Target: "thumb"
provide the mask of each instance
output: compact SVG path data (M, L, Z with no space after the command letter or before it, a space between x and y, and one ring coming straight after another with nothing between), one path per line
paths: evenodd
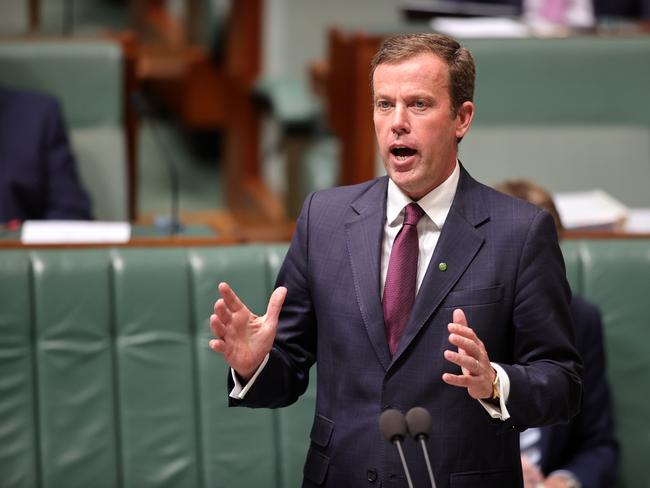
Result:
M452 322L455 323L468 327L468 323L465 315L462 309L455 309L453 312Z
M280 312L287 293L287 288L283 287L279 287L275 289L271 296L267 307L266 316L267 320L271 320L274 322L278 321Z

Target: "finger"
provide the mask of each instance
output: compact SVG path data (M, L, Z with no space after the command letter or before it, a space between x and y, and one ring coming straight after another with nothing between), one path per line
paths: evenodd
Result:
M446 350L444 353L444 357L449 361L466 370L469 374L476 375L480 374L480 364L478 360L472 357L452 351Z
M285 299L287 294L287 288L283 287L278 287L272 294L269 300L266 313L266 318L274 322L278 321L280 312Z
M475 382L475 378L471 376L465 375L456 375L449 373L444 373L442 376L442 380L446 383L450 385L465 388L471 388Z
M464 325L456 323L448 323L448 330L450 333L454 333L462 336L472 340L475 342L479 342L478 336L476 334L473 329Z
M459 324L451 323L448 326L448 331L452 334L456 334L460 336L464 337L472 341L477 347L477 351L478 357L485 351L485 346L473 329Z
M463 310L461 309L456 309L453 311L452 320L453 322L462 325L466 327L469 327L466 317Z
M209 341L209 347L214 351L221 354L224 354L225 347L225 343L222 340L218 339L213 339Z
M215 305L215 314L223 324L225 326L229 325L232 319L232 313L228 309L225 303L224 299L219 299Z
M449 337L449 342L454 345L458 347L459 352L467 354L477 359L481 358L481 350L478 344L474 341L466 337L464 337L458 334L452 333Z
M243 303L228 284L224 282L220 282L218 286L219 291L228 309L232 312L236 312L245 306Z
M474 331L469 325L463 310L461 309L455 309L452 315L452 323L448 324L448 330L453 333L457 333L475 341L478 344L482 344L479 338Z
M216 315L212 314L210 318L210 325L212 332L216 337L223 338L226 334L225 326L223 324Z

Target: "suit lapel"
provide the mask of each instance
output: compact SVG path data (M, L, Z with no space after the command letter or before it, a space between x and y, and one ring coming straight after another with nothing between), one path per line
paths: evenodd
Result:
M352 203L350 215L345 224L347 239L347 245L354 283L354 290L368 335L380 363L387 370L391 360L384 328L384 321L380 295L380 259L386 210L387 176L379 179L358 199Z
M456 194L416 299L403 337L393 359L397 360L402 353L416 336L470 264L483 244L484 239L475 228L489 218L483 200L481 187L461 166L461 176ZM440 271L439 263L446 263L446 271Z

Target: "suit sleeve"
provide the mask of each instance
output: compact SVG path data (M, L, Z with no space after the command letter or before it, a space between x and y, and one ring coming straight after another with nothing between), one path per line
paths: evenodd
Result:
M510 379L510 392L507 405L511 415L510 423L520 428L545 425L558 422L568 422L579 410L581 398L581 385L582 363L574 344L574 337L569 308L570 291L566 278L565 268L552 218L546 212L540 211L533 219L524 241L516 278L512 318L513 324L513 364L501 364Z
M43 140L42 155L46 162L47 201L45 207L45 219L72 219L87 220L92 218L91 205L90 199L81 184L77 171L76 162L71 150L59 106L55 101L48 101L48 108L43 130L44 134Z
M298 220L291 245L278 275L276 286L285 286L288 291L280 316L277 335L266 365L243 400L229 399L230 406L265 407L275 408L292 404L304 393L308 385L310 367L314 364L316 357L316 321L309 287L308 256L308 230L313 194L308 197ZM229 391L234 384L229 374Z

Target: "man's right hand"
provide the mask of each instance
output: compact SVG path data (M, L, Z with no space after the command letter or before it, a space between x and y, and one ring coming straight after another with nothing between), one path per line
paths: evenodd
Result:
M228 364L244 381L248 381L253 375L271 349L276 333L281 308L287 293L287 289L279 286L270 297L266 314L260 317L252 313L234 292L227 283L220 283L218 288L222 298L218 299L214 306L214 313L210 318L210 324L212 332L217 338L210 341L209 345L215 351L223 355Z
M544 476L538 467L532 463L526 455L521 455L522 471L524 482L524 488L537 488L544 487Z

